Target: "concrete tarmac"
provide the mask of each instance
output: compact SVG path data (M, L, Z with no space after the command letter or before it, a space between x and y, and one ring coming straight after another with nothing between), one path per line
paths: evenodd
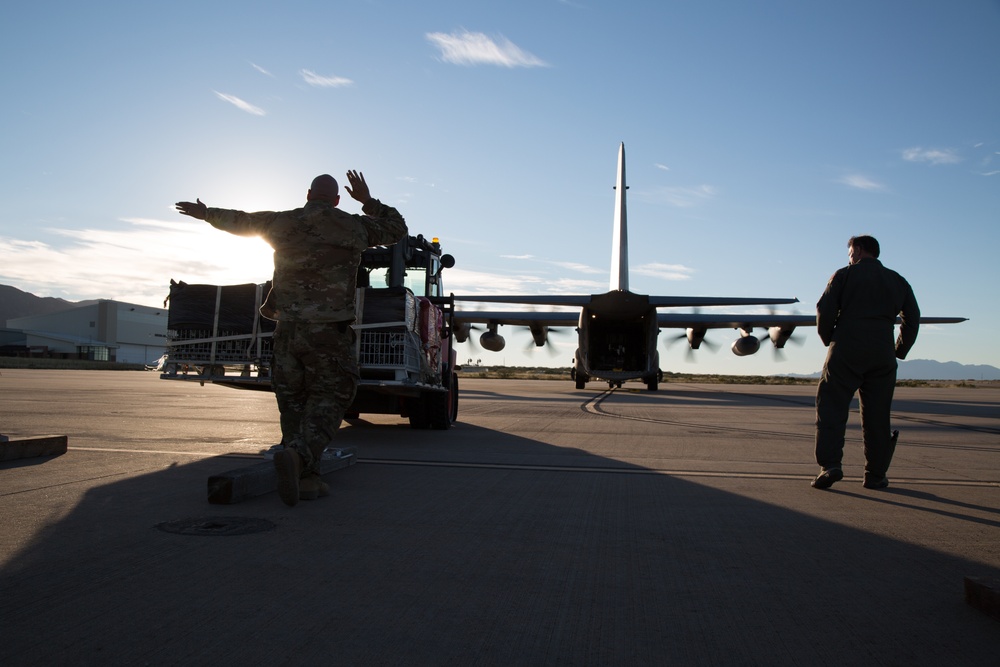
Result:
M273 395L163 380L151 372L4 370L0 376L0 433L17 436L68 435L67 454L0 462L0 665L301 665L986 665L1000 662L1000 621L965 603L962 581L969 576L1000 581L1000 387L898 388L892 420L901 433L887 491L863 490L859 415L850 416L844 480L827 491L814 490L812 386L663 384L657 393L629 387L609 393L596 381L580 392L568 382L462 379L459 424L449 431L413 431L397 416L369 416L340 430L339 444L358 448L358 463L327 476L332 495L288 509L273 492L233 506L207 503L208 476L250 464L280 438Z

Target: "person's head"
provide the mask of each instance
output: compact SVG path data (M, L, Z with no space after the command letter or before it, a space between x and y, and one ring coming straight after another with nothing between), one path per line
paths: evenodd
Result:
M338 182L332 176L325 174L316 177L312 182L311 186L307 193L307 201L324 201L330 203L335 206L339 204L340 199Z
M864 258L869 257L875 259L879 258L880 252L879 242L874 237L867 235L862 235L849 238L849 254L850 264L855 264Z

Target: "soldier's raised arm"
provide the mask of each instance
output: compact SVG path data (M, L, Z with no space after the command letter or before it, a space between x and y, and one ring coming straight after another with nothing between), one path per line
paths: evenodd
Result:
M182 214L201 220L205 220L207 215L207 206L200 201L200 199L196 199L196 202L177 202L175 205L177 210Z

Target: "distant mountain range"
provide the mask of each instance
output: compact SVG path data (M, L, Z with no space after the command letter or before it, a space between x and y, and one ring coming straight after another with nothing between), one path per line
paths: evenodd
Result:
M0 285L0 326L6 327L6 320L48 314L74 307L81 304L60 298L46 297L39 297L7 285Z
M933 360L927 360L915 359L898 361L897 380L1000 380L1000 368L988 365L964 365L957 362L941 362ZM813 378L818 379L821 375L821 370L808 375L796 374L784 374L788 377Z
M1000 380L1000 368L988 365L964 365L957 362L941 362L930 360L915 359L900 361L898 365L897 379L904 380Z
M1000 368L988 365L965 365L954 362L940 362L932 360L914 359L899 362L898 379L903 380L1000 380ZM0 326L6 326L6 320L46 314L93 303L93 301L74 302L59 298L47 297L39 297L7 285L0 285ZM796 375L796 377L819 377L820 371L806 376Z

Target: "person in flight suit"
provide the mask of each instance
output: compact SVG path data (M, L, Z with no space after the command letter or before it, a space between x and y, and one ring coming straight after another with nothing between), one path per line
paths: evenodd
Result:
M331 442L355 396L360 378L354 342L355 290L362 251L371 246L395 244L409 232L404 219L397 210L372 197L362 173L347 171L349 195L363 204L364 215L352 214L337 208L340 201L338 182L328 174L317 176L312 182L303 207L288 211L247 213L242 211L207 207L202 201L176 203L180 213L202 220L221 230L238 235L262 237L273 249L274 270L271 290L260 313L278 322L273 335L273 387L279 407L283 447L273 455L282 502L293 507L301 498L312 499L329 493L319 474L322 452Z
M890 433L890 410L896 381L897 359L904 359L917 338L920 316L919 308L911 287L901 275L883 266L879 260L880 246L873 236L854 236L849 241L849 265L838 270L831 278L817 304L817 331L828 350L816 396L815 457L822 470L812 483L814 488L827 489L844 477L841 465L850 403L857 391L859 398L864 445L865 467L863 487L873 489L888 487L887 471L893 454L898 432ZM897 315L902 323L898 337L894 341L893 336Z

